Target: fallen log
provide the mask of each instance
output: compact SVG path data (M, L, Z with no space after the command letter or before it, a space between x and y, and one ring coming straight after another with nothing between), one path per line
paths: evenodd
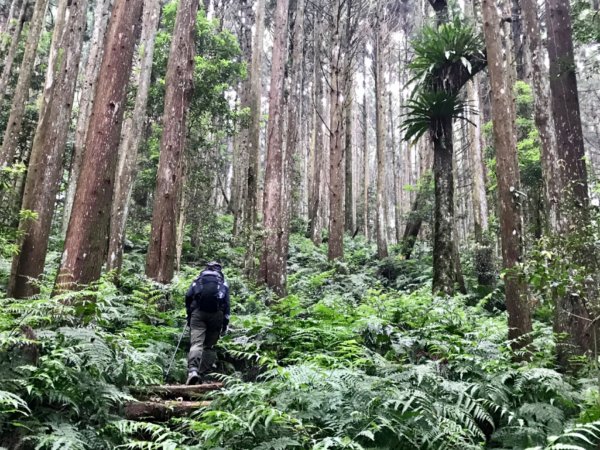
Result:
M209 406L211 401L166 401L162 402L146 401L139 401L126 404L124 412L127 419L132 420L142 420L161 422L166 421L173 417L178 417L187 416L199 408Z
M205 383L207 384L195 385L162 385L140 386L131 386L129 389L133 395L139 398L143 398L158 397L174 399L180 398L187 399L193 399L201 397L208 392L222 389L223 385L222 383Z

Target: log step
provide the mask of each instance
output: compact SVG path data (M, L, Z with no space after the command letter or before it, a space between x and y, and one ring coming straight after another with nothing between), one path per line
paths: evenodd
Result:
M165 385L143 386L134 386L130 387L130 391L135 397L140 398L160 397L166 399L196 399L202 397L205 393L222 389L223 385L224 384L216 382L197 385Z
M130 420L144 420L152 422L163 422L171 419L169 418L186 416L200 408L205 407L210 405L211 401L162 401L158 402L154 401L138 401L125 404L125 417Z

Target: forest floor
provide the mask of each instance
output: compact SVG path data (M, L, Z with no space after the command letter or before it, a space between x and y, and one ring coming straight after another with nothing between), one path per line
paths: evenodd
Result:
M50 283L44 285L40 297L29 302L0 299L0 447L11 449L256 449L461 449L596 448L600 431L600 405L597 370L583 362L576 377L555 371L550 309L541 305L535 315L531 361L516 363L506 340L507 328L500 287L486 296L433 297L430 292L431 260L426 255L408 262L394 257L378 263L374 248L360 239L346 241L345 262L328 263L325 246L317 247L300 235L291 236L287 298L277 300L263 288L252 286L242 277L239 263L243 257L243 247L221 250L232 294L232 331L219 342L219 362L214 373L224 387L204 394L183 414L170 414L156 421L127 420L127 406L144 386L183 382L185 378L185 355L188 343L185 338L168 381L163 377L185 322L183 295L201 267L184 266L170 286L155 285L142 276L143 251L129 252L119 284L115 286L109 275L85 291L49 298ZM0 270L5 278L8 261L3 261ZM189 401L175 395L175 402Z

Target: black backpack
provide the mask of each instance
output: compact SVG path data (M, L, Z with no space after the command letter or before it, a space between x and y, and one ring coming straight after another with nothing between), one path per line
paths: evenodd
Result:
M205 269L195 281L192 287L194 292L193 297L192 309L198 309L205 312L215 312L223 308L224 301L226 296L227 288L224 282L223 276L218 272Z

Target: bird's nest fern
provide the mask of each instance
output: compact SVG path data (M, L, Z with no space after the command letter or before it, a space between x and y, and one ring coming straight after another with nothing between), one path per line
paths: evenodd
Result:
M412 43L415 54L409 66L414 75L409 82L415 86L410 98L405 105L406 110L403 128L406 140L416 140L429 130L435 131L436 126L441 120L456 119L465 119L467 115L476 113L459 95L460 88L477 73L484 68L486 63L485 48L482 36L469 24L460 18L454 18L450 22L437 26L426 26Z

